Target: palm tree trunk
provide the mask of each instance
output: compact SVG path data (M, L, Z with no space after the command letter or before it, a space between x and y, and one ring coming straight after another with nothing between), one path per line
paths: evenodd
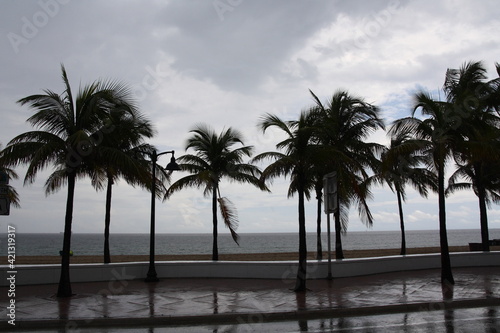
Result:
M317 210L317 260L322 260L323 256L322 255L322 249L321 230L321 218L322 214L321 210L322 206L322 185L321 187L317 185L316 184L316 188Z
M482 250L488 252L490 251L489 242L488 217L487 216L486 197L486 191L483 185L479 181L477 186L479 202L480 216L481 235L482 243Z
M307 252L306 239L305 216L305 205L304 192L303 188L299 184L298 195L299 204L298 202L299 228L299 265L297 273L296 285L293 291L300 292L306 290L307 262Z
M399 214L400 218L401 238L401 248L400 255L406 255L406 240L405 235L404 218L403 214L402 201L401 192L398 190L396 190L398 203Z
M65 224L64 233L62 256L61 267L61 271L57 294L57 297L72 297L72 290L70 280L70 257L72 224L72 220L74 201L74 197L76 177L76 174L73 170L68 176L68 190L66 206Z
M112 191L113 179L108 174L108 180L106 198L105 224L104 237L104 264L111 263L110 254L109 238L110 232L110 223L111 205Z
M342 232L340 217L340 201L338 195L337 197L337 209L334 214L335 220L335 255L336 259L344 259L343 249L342 247L341 230Z
M441 282L444 283L454 284L454 280L451 267L451 263L447 235L445 203L444 171L444 161L440 161L438 167L438 183L439 217L440 238L441 260Z
M212 203L213 217L213 239L212 260L217 262L219 258L218 253L218 228L217 223L218 225L217 218L217 186L214 186L213 191L213 199Z

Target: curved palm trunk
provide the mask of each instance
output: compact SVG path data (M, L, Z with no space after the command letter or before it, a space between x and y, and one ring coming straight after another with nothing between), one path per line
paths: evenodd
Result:
M406 255L406 240L405 233L404 218L403 214L402 201L401 192L398 190L396 190L398 203L398 207L400 219L401 239L401 248L400 255Z
M438 185L439 207L439 218L440 238L441 260L441 282L444 283L454 284L454 280L451 267L451 263L447 235L446 219L445 202L445 197L444 174L444 163L440 161L438 168Z
M62 256L61 267L61 271L57 294L57 297L68 297L72 296L72 290L70 280L70 258L71 238L72 220L74 201L74 196L76 177L76 172L71 172L68 176L68 190L66 206L65 224L64 233Z
M316 188L317 210L317 260L321 260L323 259L322 252L321 227L321 218L322 214L321 210L322 204L322 186L317 185Z
M488 252L490 251L489 242L488 217L487 219L486 195L486 191L484 187L480 182L477 186L478 188L478 196L479 200L480 218L481 234L482 244L482 250Z
M304 190L301 183L298 190L298 197L299 201L298 205L299 225L299 265L297 273L296 285L294 291L298 292L306 290L307 263L307 252L306 239L305 216L305 207Z
M219 258L218 253L218 228L217 223L218 225L217 216L217 186L214 186L213 191L213 199L212 203L213 217L213 239L212 260L216 262Z
M335 220L335 255L336 259L344 259L343 249L342 247L341 230L342 232L340 217L340 203L339 196L337 196L337 206L338 208L334 214Z
M110 222L111 206L112 190L113 180L109 175L108 178L106 198L105 224L104 237L104 263L111 263L110 252L109 240L110 230Z

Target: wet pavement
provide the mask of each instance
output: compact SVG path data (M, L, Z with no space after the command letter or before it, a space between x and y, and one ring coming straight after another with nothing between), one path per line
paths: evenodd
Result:
M433 318L441 312L440 319L449 311L459 314L470 309L482 309L489 314L487 318L488 331L499 332L500 282L500 266L453 269L456 285L441 285L439 270L430 270L390 273L330 280L308 280L308 292L296 293L291 290L294 286L294 280L228 279L163 279L156 283L146 283L141 280L116 280L108 282L72 283L74 297L59 299L54 296L58 285L18 286L15 292L15 326L8 324L8 287L0 288L0 305L3 319L0 323L0 330L9 331L24 329L56 328L63 332L75 329L84 332L85 328L108 327L104 332L115 332L110 327L136 328L155 327L183 327L187 330L189 326L206 327L238 325L248 331L260 331L254 329L260 325L274 326L290 322L301 331L299 323L328 323L334 321L337 328L339 321L371 318L377 316L400 323L397 318L409 313L417 313L420 318ZM464 319L455 314L454 321Z

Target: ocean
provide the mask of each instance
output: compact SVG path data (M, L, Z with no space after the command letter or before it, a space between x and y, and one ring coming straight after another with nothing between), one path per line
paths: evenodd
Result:
M229 234L219 234L219 253L267 253L294 252L298 251L298 233L241 233L239 246L234 242ZM212 234L157 234L155 238L155 254L211 254L212 244ZM361 232L349 232L343 236L343 249L348 250L400 248L401 239L399 231L368 231ZM42 233L38 234L18 233L16 237L16 256L44 255L57 256L62 248L63 234ZM110 234L110 250L112 255L149 255L149 234ZM102 234L76 234L72 235L72 250L75 255L102 255L104 239ZM439 231L435 230L425 231L406 231L407 248L439 246ZM470 243L477 243L481 241L480 230L448 230L448 240L450 246L466 246ZM316 233L307 233L307 245L308 251L316 251ZM0 237L0 256L7 256L7 236L4 232ZM490 229L490 239L500 239L500 229ZM322 233L323 251L327 251L327 234ZM332 233L332 249L334 249L334 233Z

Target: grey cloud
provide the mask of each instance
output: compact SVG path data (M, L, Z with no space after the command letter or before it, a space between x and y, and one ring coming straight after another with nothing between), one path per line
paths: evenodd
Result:
M244 91L253 91L262 81L267 76L278 74L282 63L295 51L301 48L308 39L322 28L330 24L339 12L348 11L354 16L368 10L375 10L388 5L386 1L363 2L359 1L350 2L322 1L307 2L303 1L285 1L242 1L230 11L224 12L224 20L220 20L212 2L197 2L198 6L191 6L192 2L174 2L161 13L161 19L165 24L177 27L181 33L165 39L165 48L177 58L173 67L180 71L187 72L201 79L210 78L224 89Z

